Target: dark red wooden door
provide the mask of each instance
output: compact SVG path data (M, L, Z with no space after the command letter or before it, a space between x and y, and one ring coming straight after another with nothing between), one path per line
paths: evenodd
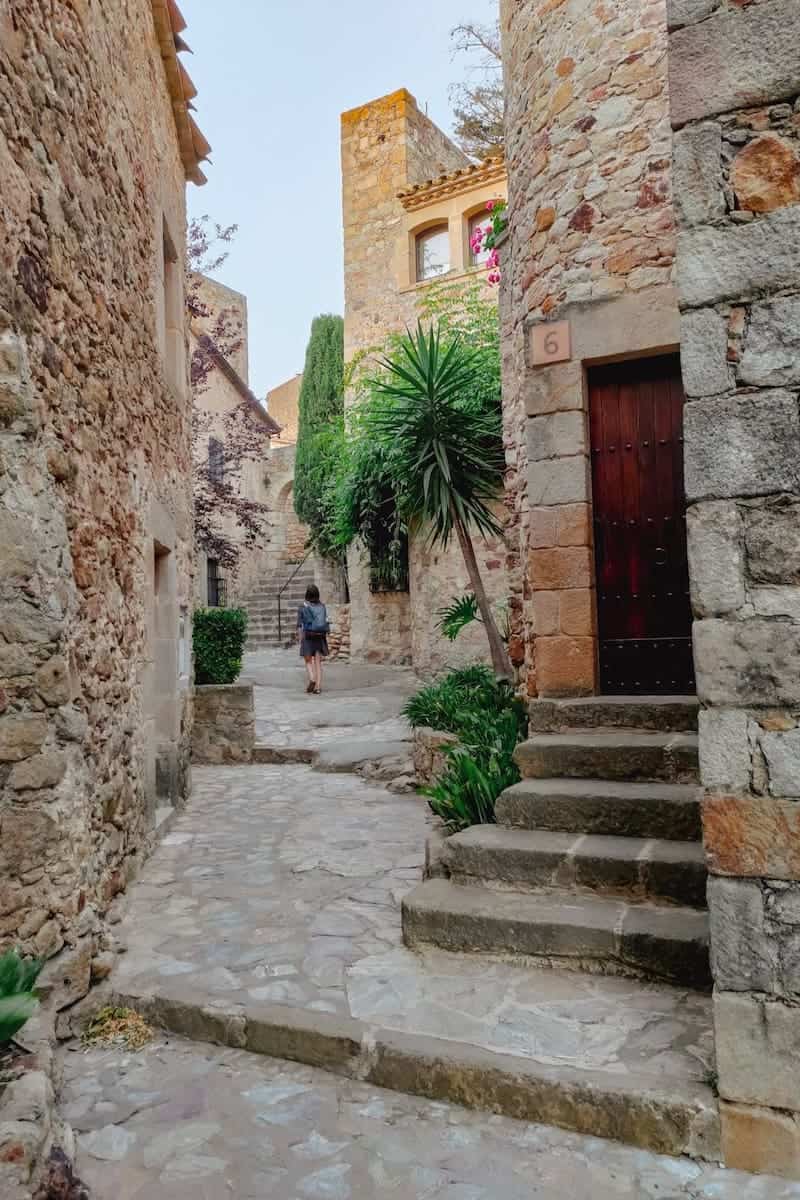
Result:
M593 504L601 690L607 694L690 694L694 692L683 475L683 393L678 355L668 355L589 369L589 381Z

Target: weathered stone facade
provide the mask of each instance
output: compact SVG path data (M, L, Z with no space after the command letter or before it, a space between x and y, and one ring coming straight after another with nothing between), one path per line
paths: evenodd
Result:
M800 553L800 346L797 319L800 307L800 10L794 0L767 0L751 7L717 0L692 6L675 0L670 7L669 69L679 233L677 258L686 410L686 479L697 686L701 701L700 738L705 840L711 875L708 892L715 982L715 1026L725 1159L730 1165L800 1177L800 953Z
M252 762L255 739L255 725L253 685L244 682L228 685L204 685L195 688L195 706L192 739L192 760L199 764L238 764Z
M180 803L187 793L190 727L191 487L190 412L183 291L186 176L203 181L197 161L208 150L186 111L192 85L174 56L180 14L160 0L55 6L37 1L0 9L0 558L0 941L47 958L69 945L87 986L97 918L125 886L153 835L157 806Z
M502 0L501 11L507 114L506 154L511 224L501 251L501 304L505 430L509 494L514 510L508 536L519 544L518 566L511 575L515 628L511 657L522 664L525 687L530 696L590 693L595 690L597 656L585 365L589 362L642 355L678 346L678 305L671 285L674 254L664 0L620 0L615 4L590 5L581 0ZM552 365L532 365L531 329L554 319L571 323L571 357Z
M417 322L420 291L427 286L414 275L416 234L435 225L449 232L450 271L441 277L458 284L475 276L469 257L468 222L492 199L505 196L505 170L498 160L476 167L419 109L413 97L403 89L342 115L342 158L345 266L345 359L384 347L387 336ZM370 593L368 565L359 546L349 554L352 657L357 661L411 664L422 675L488 656L485 635L479 625L465 631L454 644L445 641L436 629L436 611L469 588L462 557L455 540L446 550L427 548L424 535L411 538L409 549L409 592ZM507 550L501 539L477 540L476 552L490 599L501 603L507 599ZM487 302L495 303L494 294L487 288Z

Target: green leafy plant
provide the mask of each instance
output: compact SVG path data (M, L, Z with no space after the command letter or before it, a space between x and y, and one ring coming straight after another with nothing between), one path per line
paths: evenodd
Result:
M440 326L432 325L426 330L419 321L416 330L401 337L398 349L381 363L385 374L372 380L373 389L388 402L373 415L372 428L377 438L394 448L397 464L406 483L405 504L409 520L427 528L431 543L447 546L452 535L456 535L486 632L493 665L497 675L510 678L511 670L478 567L471 533L487 536L501 534L501 525L491 506L502 493L505 462L502 444L500 403L488 406L475 397L473 387L478 371L477 352L471 349L459 334L443 340Z
M449 832L454 833L476 824L495 823L495 803L503 791L519 781L520 774L513 760L514 750L520 738L518 717L513 709L508 708L499 712L471 714L463 724L461 732L462 742L449 752L444 773L432 786L424 790L432 810L444 823Z
M449 641L455 641L464 628L475 622L481 622L482 620L476 597L470 593L454 599L449 604L437 610L437 628ZM499 630L503 643L507 646L510 639L510 613L507 604L495 606Z
M193 617L193 642L195 665L195 679L198 684L230 684L236 681L241 671L243 651L247 633L247 613L240 609L211 608L196 610Z
M526 724L524 705L515 697L512 687L505 681L496 679L490 668L482 664L474 664L451 672L435 682L424 686L407 701L403 711L413 728L425 726L462 736L466 730L472 728L471 719L488 720L491 714L509 710L515 714L520 737L524 735Z
M43 965L40 961L22 958L14 949L0 955L0 1045L12 1039L34 1013L38 1005L38 1000L34 991L34 985Z

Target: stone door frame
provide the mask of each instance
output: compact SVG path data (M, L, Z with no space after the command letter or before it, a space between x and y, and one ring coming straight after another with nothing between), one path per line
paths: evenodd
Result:
M541 367L532 363L532 328L544 322L531 321L526 324L526 392L528 471L528 501L530 512L529 570L537 694L542 697L598 694L599 682L595 571L592 531L592 483L588 426L589 408L588 368L600 364L680 351L680 323L676 291L670 286L661 286L607 300L566 305L558 310L557 321L570 323L571 356L568 361Z

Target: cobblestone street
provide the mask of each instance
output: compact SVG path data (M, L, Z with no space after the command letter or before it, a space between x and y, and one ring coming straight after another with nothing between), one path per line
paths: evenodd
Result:
M400 901L421 876L428 816L422 797L393 794L380 783L299 764L195 769L193 798L133 886L120 932L126 948L112 980L116 995L193 1042L160 1039L138 1055L71 1048L66 1055L65 1115L79 1133L79 1167L100 1198L158 1197L369 1197L385 1190L402 1197L446 1196L456 1200L543 1196L678 1197L768 1200L800 1195L793 1185L736 1178L710 1168L403 1094L406 1070L427 1074L431 1055L450 1054L455 1077L468 1068L476 1079L522 1070L537 1079L610 1090L628 1087L653 1104L672 1089L704 1112L705 1081L711 1065L709 1000L681 989L440 952L412 953L401 944ZM334 676L327 710L342 740L377 743L376 727L408 737L399 715L408 673L382 671L337 696ZM310 731L321 714L299 691L301 669L285 655L273 654L274 676L261 655L255 700L260 713L297 708L296 738ZM263 1055L271 1054L390 1084L392 1092ZM261 736L287 736L273 721Z

